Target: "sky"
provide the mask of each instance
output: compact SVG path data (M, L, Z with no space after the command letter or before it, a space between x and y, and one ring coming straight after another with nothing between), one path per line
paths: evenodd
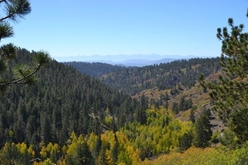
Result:
M14 37L3 40L1 44L12 43L19 47L36 51L43 50L48 52L52 58L57 59L63 57L72 58L76 56L109 55L128 55L139 54L143 55L154 54L164 55L169 57L184 56L192 55L198 57L213 57L220 56L221 50L221 43L216 36L217 28L228 26L227 22L228 18L233 18L236 25L243 24L248 26L248 20L246 17L246 13L248 6L248 0L146 0L47 0L30 0L32 12L24 18L13 24L15 34Z

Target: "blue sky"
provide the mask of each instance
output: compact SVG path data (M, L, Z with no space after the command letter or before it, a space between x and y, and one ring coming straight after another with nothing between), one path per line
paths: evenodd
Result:
M192 55L200 57L214 57L220 55L221 42L216 37L216 28L227 26L227 19L233 17L235 24L243 23L248 26L248 20L245 15L248 7L248 0L205 0L201 1L197 0L51 0L31 0L32 12L23 19L18 22L13 24L15 33L14 37L6 39L1 43L7 43L11 42L20 47L35 51L42 50L48 51L52 58L91 55L112 55L123 54L127 55L138 54L154 54L167 55L167 57Z

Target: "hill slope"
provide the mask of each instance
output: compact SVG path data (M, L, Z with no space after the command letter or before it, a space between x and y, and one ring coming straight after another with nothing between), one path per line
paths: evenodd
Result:
M67 65L72 66L76 69L82 73L84 73L93 77L99 77L105 74L119 70L124 68L123 66L113 65L104 63L96 62L91 63L87 62L64 62L63 64Z
M132 99L130 96L112 89L99 81L79 72L75 69L69 66L66 66L55 61L52 61L49 65L41 70L37 75L38 80L36 84L31 86L13 86L5 95L0 98L0 130L2 133L0 136L2 145L9 139L9 135L11 132L11 138L13 142L22 142L24 141L30 144L37 144L42 141L46 143L49 142L56 142L60 144L64 144L73 130L77 134L87 134L91 132L98 134L102 133L105 129L116 129L120 127L125 123L134 120L138 120L138 117L133 118L133 114L146 109L146 102L140 103L136 100ZM31 55L31 53L24 49L18 51L19 57L18 62L25 62ZM106 117L110 118L108 122L104 122Z
M174 61L174 62L163 64L149 66L143 67L134 67L124 68L121 70L115 71L102 76L99 78L103 83L132 95L135 95L139 93L144 90L151 89L156 87L160 90L171 89L178 85L189 88L193 86L198 80L200 74L204 74L206 76L216 73L220 69L219 62L219 58L208 58L204 59L194 58L196 59Z

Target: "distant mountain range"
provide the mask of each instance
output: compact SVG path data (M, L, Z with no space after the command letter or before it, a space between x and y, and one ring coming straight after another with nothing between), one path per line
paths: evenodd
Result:
M56 57L55 59L60 62L80 61L81 62L100 62L109 64L114 65L133 66L138 66L140 67L150 65L163 63L167 63L175 60L182 59L188 59L196 57L197 56L187 55L189 56L171 55L162 55L154 54L144 55L140 54L128 55L119 54L121 55L99 55L85 56L81 56L61 57Z

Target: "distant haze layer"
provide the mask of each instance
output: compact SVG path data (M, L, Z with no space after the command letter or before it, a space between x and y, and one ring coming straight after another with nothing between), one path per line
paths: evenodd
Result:
M76 56L60 57L56 57L55 59L60 62L73 61L93 62L105 61L120 62L130 60L136 60L140 59L145 60L160 60L165 58L170 59L187 59L196 57L197 56L190 55L186 56L174 55L165 55L153 54L145 55L141 54L127 55L119 54L121 55L101 55L81 56Z
M170 62L175 60L184 59L196 58L197 56L190 55L186 56L176 55L167 55L151 54L145 55L141 54L127 55L119 54L121 55L101 55L83 56L79 56L61 57L57 57L56 60L60 62L69 62L73 61L84 62L100 62L115 65L134 66L143 66Z

